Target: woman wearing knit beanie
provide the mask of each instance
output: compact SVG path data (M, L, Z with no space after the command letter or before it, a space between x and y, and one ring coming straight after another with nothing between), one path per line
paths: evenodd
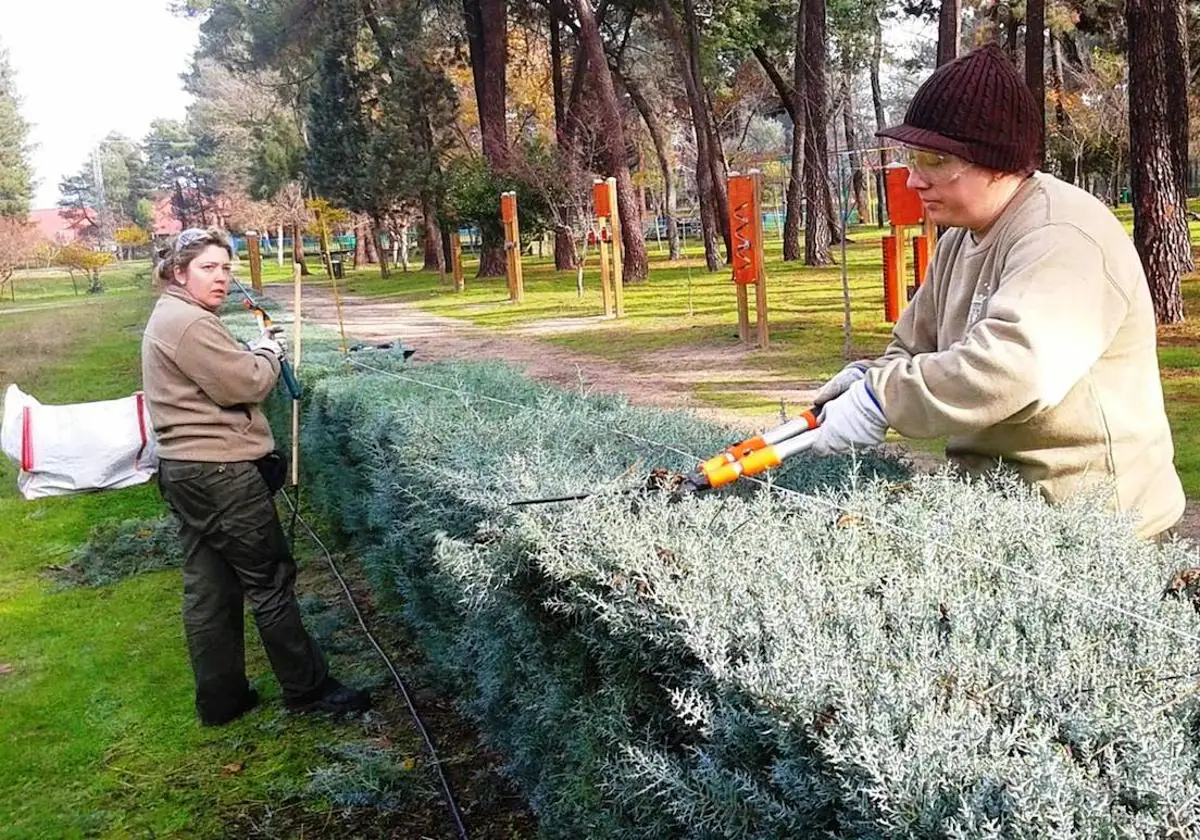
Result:
M950 229L938 240L925 280L894 329L892 340L882 358L851 364L817 393L823 419L812 452L827 454L882 443L888 426L911 438L948 437L946 457L968 473L980 474L1008 464L1055 504L1099 481L1111 492L1111 509L1136 514L1138 533L1151 538L1171 529L1184 511L1184 495L1176 470L1157 362L1155 317L1140 260L1131 240L1109 209L1088 193L1035 169L1041 121L1039 107L1004 52L993 44L938 68L917 91L901 124L878 133L902 145L909 169L908 186L918 193L929 219Z

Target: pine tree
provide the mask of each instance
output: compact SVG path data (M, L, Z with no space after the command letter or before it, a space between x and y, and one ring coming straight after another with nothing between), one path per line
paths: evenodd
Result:
M29 126L20 113L15 81L6 50L0 47L0 216L25 217L29 211L33 188L33 171L28 140Z

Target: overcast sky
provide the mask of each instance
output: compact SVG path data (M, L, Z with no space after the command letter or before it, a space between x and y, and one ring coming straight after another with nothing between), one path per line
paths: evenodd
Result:
M79 170L93 146L113 130L140 141L154 117L183 118L190 97L183 90L179 74L187 69L197 40L198 22L174 16L167 11L167 0L0 0L0 42L8 51L22 102L20 112L32 125L31 140L36 146L33 156L36 183L34 208L55 207L60 179Z

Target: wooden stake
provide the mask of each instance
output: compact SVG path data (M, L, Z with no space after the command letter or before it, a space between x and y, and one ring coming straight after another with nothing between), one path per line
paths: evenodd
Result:
M600 268L600 280L603 310L606 317L611 317L614 313L614 308L612 290L610 285L611 275L611 270L609 258L609 244L605 239L608 231L604 217L599 217L596 231Z
M506 270L511 302L518 304L523 302L524 297L519 221L515 192L506 192L501 194L501 215L505 234Z
M262 271L262 263L259 240L257 231L246 231L252 286L256 293L262 294L263 290Z
M927 214L923 222L923 231L930 254L932 252L937 242L938 234L937 226Z
M609 202L611 230L612 280L614 311L616 317L624 316L623 287L622 225L619 209L616 182L616 178L610 177L607 181Z
M451 254L452 268L455 292L462 292L465 288L465 277L462 262L462 247L459 233L456 231L450 234L451 244Z
M756 170L750 170L754 185L753 222L758 270L756 284L756 310L758 347L764 349L768 346L769 338L764 245L764 232L762 222L762 183L761 174Z
M749 320L748 297L743 284L735 284L737 314L738 326L738 335L739 341L743 344L750 344L749 331Z

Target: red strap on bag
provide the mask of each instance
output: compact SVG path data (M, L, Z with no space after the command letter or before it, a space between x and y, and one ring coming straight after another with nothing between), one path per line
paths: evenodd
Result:
M22 414L22 446L21 467L22 471L29 472L33 472L32 415L30 406L24 406Z
M140 463L142 456L145 451L148 440L144 416L144 393L139 390L136 394L136 406L141 445L135 458L135 470Z

